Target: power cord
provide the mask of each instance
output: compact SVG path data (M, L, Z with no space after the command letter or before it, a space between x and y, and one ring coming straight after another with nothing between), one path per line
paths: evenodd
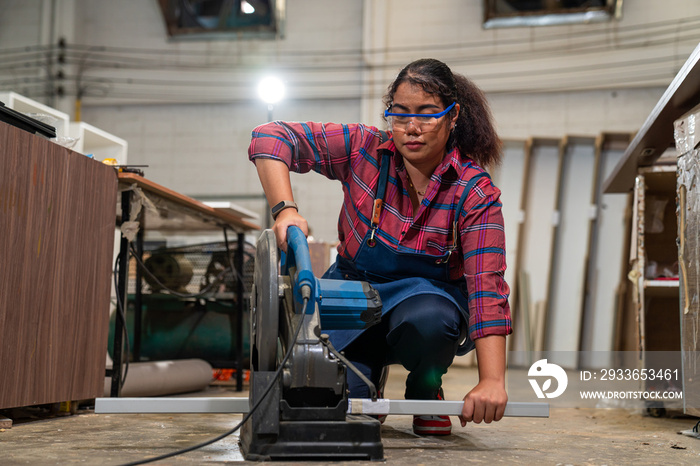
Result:
M377 402L378 394L375 384L368 379L358 368L341 353L336 350L330 341L328 334L322 334L320 338L321 343L335 356L352 371L368 386L371 400Z
M151 458L125 464L121 466L134 466L153 462L169 458L193 451L202 448L225 438L236 432L252 415L258 408L274 386L281 375L283 369L294 349L293 343L287 351L272 380L259 399L255 404L239 423L230 430L210 440L184 449ZM293 342L296 342L303 324L309 299L304 296L302 311L300 316L299 323L294 333L294 337Z
M116 310L117 308L117 317L122 321L122 328L125 346L125 353L122 353L121 358L124 364L124 372L121 376L120 390L124 387L125 381L128 374L129 364L130 344L127 327L126 312L122 298L119 292L118 282L119 266L119 258L117 256L113 270L114 285L115 287L117 303ZM126 354L126 358L124 358L124 354ZM113 363L113 370L115 370ZM116 339L116 333L114 338Z
M138 255L133 245L129 247L131 248L132 256L136 261L140 268L160 286L170 294L180 298L195 298L204 296L210 292L213 288L219 284L226 273L230 271L238 277L238 272L232 267L226 268L219 273L212 282L197 293L187 294L178 292L169 288L160 281L148 268Z

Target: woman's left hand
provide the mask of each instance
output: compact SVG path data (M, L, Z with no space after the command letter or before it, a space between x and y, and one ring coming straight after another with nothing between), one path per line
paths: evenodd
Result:
M464 397L464 404L462 409L462 413L459 417L462 427L466 426L467 422L481 423L482 422L489 423L493 421L498 421L503 417L508 397L503 383L499 380L482 380Z

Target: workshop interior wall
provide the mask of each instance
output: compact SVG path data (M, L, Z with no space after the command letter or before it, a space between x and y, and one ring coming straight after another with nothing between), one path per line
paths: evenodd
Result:
M457 0L369 0L345 2L314 0L287 0L284 33L279 40L169 41L156 0L0 0L0 51L55 43L58 37L86 47L85 56L101 46L138 50L167 51L168 60L189 63L197 55L204 58L202 69L165 68L148 72L114 68L81 70L100 82L99 92L87 93L82 101L82 120L129 141L129 164L144 165L147 178L195 198L230 200L265 216L267 210L253 165L246 160L251 129L269 119L266 106L258 100L255 90L259 78L272 69L289 82L288 97L273 108L273 119L311 121L364 122L381 126L382 96L388 84L404 64L427 55L441 59L476 82L487 94L500 135L509 142L548 138L557 141L572 135L596 138L601 132L636 132L699 40L681 26L700 16L700 3L694 0L624 2L621 20L605 24L483 30L481 2ZM522 179L523 149L521 143L508 143L504 166L498 172L497 183L503 187L509 248L522 244L522 250L507 253L510 268L519 254L527 264L545 267L530 277L533 307L547 300L549 261L553 232L551 214L558 181L556 147L545 154L535 153L535 164L528 180ZM317 240L335 242L337 218L342 199L341 186L318 175L293 176L295 197ZM0 68L0 90L12 90L46 102L49 97ZM70 93L79 69L66 66L66 95L47 102L74 116L75 93ZM534 193L545 197L546 204L533 205L530 220L520 207L523 182L530 183ZM163 84L151 90L130 91L127 81L132 78L161 80ZM632 46L622 46L636 27L636 36L649 39ZM657 37L663 24L677 24L677 32ZM212 80L231 82L231 89L206 85ZM147 66L156 67L164 58L151 53ZM220 60L232 64L230 69L209 69ZM520 223L529 221L521 239L516 236ZM302 51L338 52L334 54L298 55ZM516 278L512 267L508 277L512 288ZM173 80L191 82L191 86L174 85ZM590 52L579 49L593 40ZM544 231L534 232L537 222Z
M284 37L276 41L169 42L156 1L24 0L0 0L0 50L46 42L47 8L54 3L62 24L74 23L69 31L59 25L53 28L72 43L95 47L105 46L182 52L183 61L191 51L240 57L240 68L231 69L231 82L251 81L250 89L240 87L218 96L204 85L184 91L193 101L171 103L177 90L165 84L140 100L116 97L109 94L84 97L81 119L129 141L129 163L149 165L146 176L186 194L201 197L235 196L262 192L255 182L254 166L244 161L251 128L267 119L266 107L255 96L254 85L267 68L268 56L289 62L299 50L365 50L364 55L341 54L333 58L302 58L298 68L288 64L278 71L298 84L288 90L288 99L274 107L274 119L359 122L381 125L381 94L402 65L427 53L447 61L457 71L466 74L487 91L497 126L503 138L560 137L570 134L595 136L602 131L637 131L694 44L680 36L674 42L628 50L626 57L678 56L678 60L665 63L665 71L642 85L632 78L627 86L611 79L611 89L587 89L586 83L607 72L595 65L600 58L593 54L566 54L566 49L582 39L583 25L554 27L483 30L481 3L446 0L426 4L417 0L345 2L287 1ZM300 205L314 206L305 212L318 238L334 241L339 200L338 191L320 177L310 176L297 188ZM606 28L606 44L613 44L621 28L700 14L700 6L692 0L678 0L665 4L646 0L632 6L625 3L620 21L592 28ZM553 45L548 38L558 33L571 36L561 42L562 53L550 53L561 67L595 68L594 76L570 82L571 92L560 84L573 74L549 73L542 76L531 69L546 71L553 63L542 58L540 48ZM531 42L530 51L490 64L469 51L450 47L459 43L476 45L491 43L487 55L506 53L513 44ZM125 70L87 70L106 81L129 74ZM332 66L310 73L300 68L328 59ZM54 102L61 109L73 114L73 95ZM258 213L264 209L262 200L239 202ZM426 47L442 41L449 46L440 52ZM176 71L164 71L153 76L171 78ZM202 69L200 79L205 82L212 74ZM197 73L182 77L197 83ZM306 81L330 84L302 86ZM158 101L160 93L169 96Z

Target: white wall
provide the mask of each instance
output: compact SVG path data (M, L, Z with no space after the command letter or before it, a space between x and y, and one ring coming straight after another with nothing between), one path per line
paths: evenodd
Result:
M0 47L2 50L25 46L36 46L42 43L42 17L48 14L45 10L45 2L38 0L0 0Z
M496 93L488 96L499 132L502 137L509 139L524 139L530 137L554 137L559 138L565 135L578 135L595 136L602 132L636 132L643 123L665 90L665 87L653 87L610 90L543 93L513 95Z
M37 44L47 36L47 7L55 3L60 13L55 20L53 44L70 23L73 44L87 46L81 56L92 63L83 73L94 82L83 100L82 119L129 141L129 164L147 164L146 176L175 190L194 196L261 194L252 165L245 158L251 128L267 119L267 112L255 95L255 83L271 68L281 73L288 82L290 99L275 107L275 119L380 123L381 94L403 64L425 55L439 58L476 81L488 94L500 133L507 140L535 136L560 137L569 134L594 136L603 131L637 131L700 37L700 30L694 22L700 15L700 3L695 0L641 0L625 3L620 22L554 27L482 30L481 2L458 0L365 0L361 1L287 0L286 32L277 40L189 42L169 42L156 0L0 0L0 89L21 91L27 71L3 67L4 50ZM340 188L314 175L294 179L298 200L317 237L333 241L340 198ZM56 103L62 110L72 112L77 64L66 66L68 97ZM99 57L110 63L132 64L143 59L144 70L128 66L99 68L87 59ZM261 201L240 202L244 206L260 212ZM99 46L123 49L103 56ZM157 86L138 83L145 78L162 82ZM335 55L308 52L336 51ZM28 97L45 100L39 93Z
M117 135L129 135L129 163L136 165L148 165L144 170L146 176L165 186L200 199L220 198L233 200L238 204L262 215L267 213L267 204L263 199L254 165L248 161L247 152L252 128L267 121L267 107L256 101L224 104L198 105L194 104L103 107L89 107L84 110L84 119ZM318 219L311 224L316 239L335 241L337 216L342 202L340 184L312 174L294 178L294 193L303 215ZM320 121L324 119L341 120L359 113L359 100L326 100L322 101L286 101L275 106L273 115L275 119ZM236 197L253 193L261 195L258 200L248 200Z

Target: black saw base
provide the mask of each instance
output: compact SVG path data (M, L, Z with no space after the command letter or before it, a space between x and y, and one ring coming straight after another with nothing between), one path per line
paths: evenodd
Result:
M252 432L251 421L242 426L240 441L242 451L246 460L253 461L286 460L341 460L346 459L383 461L383 447L380 434L380 421L365 415L347 415L346 421L280 421L279 426L279 434L257 434Z

